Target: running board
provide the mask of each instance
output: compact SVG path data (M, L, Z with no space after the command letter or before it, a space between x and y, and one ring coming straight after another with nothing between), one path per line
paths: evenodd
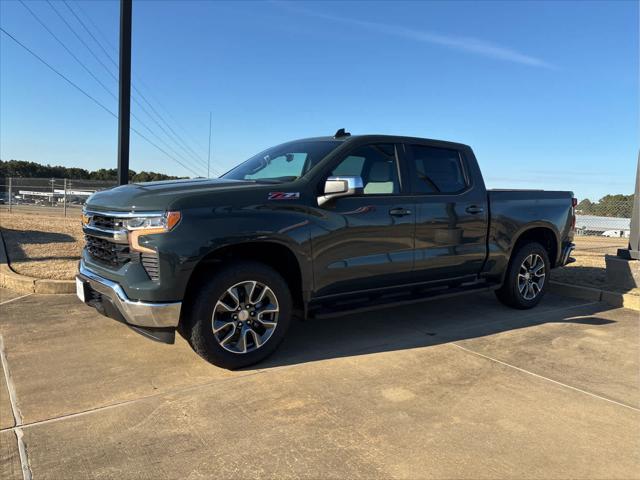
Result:
M397 291L386 294L379 294L375 296L361 296L349 298L319 300L312 303L309 308L309 316L317 319L334 317L380 309L420 303L445 298L453 297L474 292L488 292L498 289L499 285L482 282L473 284L450 287L445 286L408 291Z

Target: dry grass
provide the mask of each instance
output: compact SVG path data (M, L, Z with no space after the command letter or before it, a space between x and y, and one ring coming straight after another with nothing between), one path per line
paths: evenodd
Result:
M12 269L18 273L38 278L59 279L73 279L76 272L81 250L84 243L79 212L73 210L69 217L53 216L38 214L12 213L0 211L0 226L5 242Z

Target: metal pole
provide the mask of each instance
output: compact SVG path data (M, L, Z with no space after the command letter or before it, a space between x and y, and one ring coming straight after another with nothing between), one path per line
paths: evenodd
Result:
M8 188L9 196L9 213L13 212L12 211L12 196L13 198L12 189L12 177L10 177L8 178L9 184Z
M633 259L640 260L640 151L638 157L638 161L636 173L636 180L633 204L632 215L630 223L630 231L629 256Z
M119 105L118 128L118 179L119 185L127 184L129 180L130 112L131 70L131 40L132 18L132 0L121 0L120 7L120 41L119 64Z
M211 139L212 119L212 112L210 112L209 136L208 152L207 169L207 178L210 178L210 167L211 147Z
M67 215L67 180L65 177L63 185L64 192L63 203L64 213L64 217L68 216Z

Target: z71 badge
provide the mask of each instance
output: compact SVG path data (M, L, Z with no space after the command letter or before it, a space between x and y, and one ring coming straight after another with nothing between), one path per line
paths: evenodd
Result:
M300 198L300 193L298 192L269 192L268 195L268 200L296 200Z

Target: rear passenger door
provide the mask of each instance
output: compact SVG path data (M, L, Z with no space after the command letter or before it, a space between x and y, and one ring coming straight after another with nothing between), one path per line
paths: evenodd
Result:
M411 189L416 207L415 258L415 280L420 281L440 280L479 274L486 254L486 239L488 224L488 207L484 185L480 182L474 183L464 151L436 144L416 143L404 144L404 150L411 177Z

